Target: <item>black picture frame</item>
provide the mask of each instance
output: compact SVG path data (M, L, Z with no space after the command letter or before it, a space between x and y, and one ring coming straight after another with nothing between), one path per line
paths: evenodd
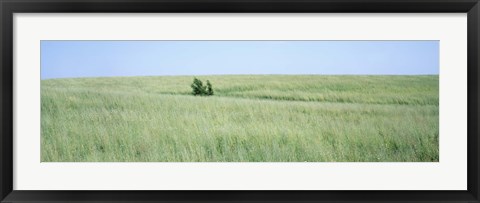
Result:
M0 0L1 20L1 50L0 59L1 63L0 148L0 199L4 202L114 202L122 201L127 202L300 202L304 201L319 202L473 202L480 202L479 177L479 132L478 128L479 106L479 41L479 19L480 7L479 0L324 0L142 0L33 0ZM286 191L23 191L13 190L13 107L14 103L13 98L13 13L118 13L141 13L161 12L174 13L227 13L231 12L240 13L314 13L318 12L341 13L467 13L468 35L468 158L468 187L466 191Z

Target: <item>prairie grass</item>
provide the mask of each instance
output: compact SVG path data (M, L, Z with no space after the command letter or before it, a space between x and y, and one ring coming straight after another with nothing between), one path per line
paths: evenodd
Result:
M211 81L216 95L208 97L192 96L190 85L194 76L122 77L59 79L41 80L41 161L46 162L433 162L439 161L439 94L438 75L424 76L331 76L309 75L224 75L220 76L200 76L199 79Z

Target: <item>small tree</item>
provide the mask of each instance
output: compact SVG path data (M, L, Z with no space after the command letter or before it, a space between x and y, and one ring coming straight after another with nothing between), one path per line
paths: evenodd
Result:
M196 96L197 95L205 95L207 92L206 87L204 86L202 81L196 78L194 78L193 83L191 85L192 90L192 94Z
M196 96L196 95L205 96L210 96L214 94L213 90L212 85L208 79L207 82L206 86L204 86L202 81L196 78L194 78L193 82L191 85L192 90L192 94Z
M211 96L212 95L214 94L212 86L209 80L205 81L207 82L207 95Z

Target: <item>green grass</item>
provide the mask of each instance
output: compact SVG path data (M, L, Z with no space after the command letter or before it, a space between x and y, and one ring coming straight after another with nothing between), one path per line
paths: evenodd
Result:
M41 161L46 162L306 162L430 162L439 160L439 86L438 76L370 76L270 75L246 75L242 76L202 76L197 78L212 81L215 96L203 97L190 95L193 76L127 77L59 79L41 80Z

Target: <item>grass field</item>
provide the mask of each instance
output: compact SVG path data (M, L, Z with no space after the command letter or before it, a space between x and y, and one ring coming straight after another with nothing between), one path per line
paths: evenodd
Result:
M41 161L46 162L305 162L430 162L439 160L439 86L438 75L430 76L331 76L309 75L241 75L235 76L200 76L199 79L211 81L216 95L208 97L190 95L193 76L125 77L60 79L41 80Z

